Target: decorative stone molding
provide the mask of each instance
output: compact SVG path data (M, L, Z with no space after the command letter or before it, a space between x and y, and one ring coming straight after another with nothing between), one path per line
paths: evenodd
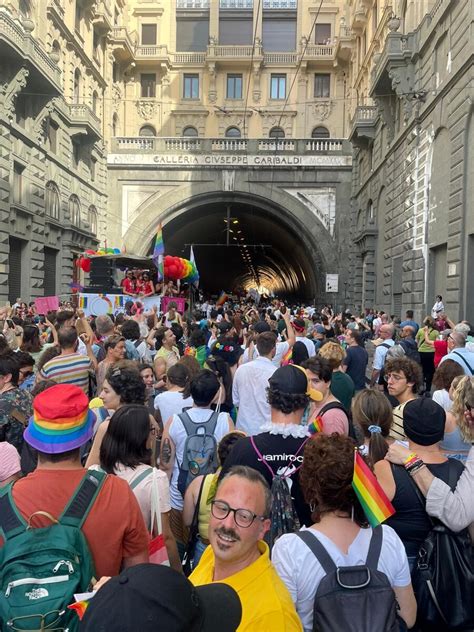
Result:
M45 139L47 134L47 124L50 114L54 111L57 100L56 98L51 100L41 109L39 113L36 117L33 126L33 133L38 142L42 143Z
M262 127L263 135L264 137L268 137L270 131L273 127L280 126L285 132L285 138L293 138L293 120L297 115L297 111L287 111L282 116L280 111L265 111L263 115Z
M158 104L156 101L140 100L136 102L137 113L140 117L146 121L153 119L156 115L158 111Z
M181 136L185 127L191 126L197 129L199 137L204 137L206 134L206 119L209 113L210 112L204 110L200 112L196 112L195 110L181 110L177 111L173 111L172 114L175 121L175 136Z
M122 100L122 91L118 84L113 84L112 87L112 100L114 109L117 109L120 104Z
M325 100L317 101L313 106L314 117L318 120L323 121L327 119L330 115L334 106L334 101L329 99Z
M27 79L29 75L29 71L26 67L22 67L12 79L3 81L0 84L0 110L4 112L9 120L12 121L15 115L15 100L19 93L27 84Z
M219 136L224 136L226 130L230 127L236 127L243 131L244 123L244 114L245 116L245 128L248 129L248 119L252 116L253 112L251 111L245 111L242 109L241 111L237 110L232 110L232 113L219 111L215 112L215 115L218 119L218 128Z

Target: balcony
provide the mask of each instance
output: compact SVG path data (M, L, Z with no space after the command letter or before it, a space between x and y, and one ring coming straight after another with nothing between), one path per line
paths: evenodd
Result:
M87 135L94 141L101 138L101 122L97 115L92 110L90 107L84 104L69 104L69 121L71 129L71 136L80 135Z
M258 155L267 153L274 154L276 150L279 156L283 155L294 156L322 154L333 155L350 155L351 151L350 142L340 139L271 139L213 138L188 138L176 137L170 138L148 137L117 137L112 139L112 152L118 154L123 153L130 154L131 152L150 153L161 155L169 153L196 154L246 154Z
M378 119L378 110L377 106L357 106L352 120L352 124L349 139L354 146L365 148L372 143L375 137L376 124Z
M370 93L370 97L381 96L386 96L392 93L396 94L400 97L405 96L414 91L414 70L411 60L415 47L415 36L412 32L406 35L395 32L390 32L387 36L383 50L372 72L372 81Z
M279 65L294 65L298 63L299 54L295 52L272 52L268 53L264 53L264 65L270 65L274 64Z
M112 23L113 17L108 5L104 0L100 0L94 9L94 14L92 19L92 23L95 29L103 34L105 34L111 31L113 27Z
M178 52L172 54L171 57L175 65L201 65L205 63L206 59L206 52Z
M355 39L353 34L352 29L344 24L341 24L339 28L339 34L336 39L335 52L335 58L345 63L349 62L354 44Z
M235 62L240 65L243 62L248 62L252 56L252 45L224 45L210 44L207 49L207 61L211 62L215 62L219 64L226 63L226 64ZM262 59L262 49L261 45L256 45L253 54L254 59Z
M252 10L253 8L253 0L220 0L220 9L233 9L233 10L237 9Z
M176 7L179 10L195 9L200 10L206 10L210 8L210 0L177 0Z
M34 23L30 20L24 20L22 24L12 16L6 8L0 8L0 58L5 66L10 64L14 67L26 65L29 72L28 79L29 86L36 89L43 94L57 95L61 93L61 71L31 34L35 27Z
M263 0L263 9L266 10L276 9L287 10L297 10L297 0Z
M113 27L110 38L111 46L113 52L117 60L121 62L131 62L133 59L136 45L131 38L127 28L123 27Z
M309 44L306 48L304 55L304 60L308 62L317 61L329 61L333 60L334 56L335 47L332 45Z
M148 62L154 65L162 63L169 64L169 55L166 45L138 45L135 50L134 58L139 61L144 65Z
M352 20L351 25L353 30L358 32L362 32L366 25L368 20L367 9L362 6L359 2L352 15Z

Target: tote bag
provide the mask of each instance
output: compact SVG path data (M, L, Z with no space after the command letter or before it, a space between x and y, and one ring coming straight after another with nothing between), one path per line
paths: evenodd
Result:
M155 564L170 566L169 559L165 543L165 539L163 533L159 498L158 496L157 473L156 468L153 468L152 477L151 504L151 523L150 528L151 540L149 546L149 562ZM154 533L159 534L153 537Z

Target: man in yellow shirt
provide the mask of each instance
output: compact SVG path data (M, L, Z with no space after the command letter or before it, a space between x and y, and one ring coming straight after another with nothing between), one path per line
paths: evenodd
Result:
M211 505L209 532L210 545L203 554L200 562L189 578L195 586L218 582L229 584L238 594L242 605L242 620L237 632L302 632L302 625L288 591L277 574L270 560L268 547L262 538L270 526L271 493L265 480L257 470L244 466L234 466L221 481Z

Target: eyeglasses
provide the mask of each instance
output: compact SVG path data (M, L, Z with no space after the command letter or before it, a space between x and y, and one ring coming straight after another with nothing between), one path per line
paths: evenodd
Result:
M231 508L226 502L213 500L211 503L211 513L216 519L223 520L228 516L231 511L234 515L234 520L237 525L243 528L247 528L251 526L256 519L263 521L267 518L260 516L254 513L249 510L240 508L238 509Z
M384 375L384 381L388 383L391 378L394 382L398 382L404 379L406 380L407 379L405 376L401 376L394 374L391 373L389 374Z

